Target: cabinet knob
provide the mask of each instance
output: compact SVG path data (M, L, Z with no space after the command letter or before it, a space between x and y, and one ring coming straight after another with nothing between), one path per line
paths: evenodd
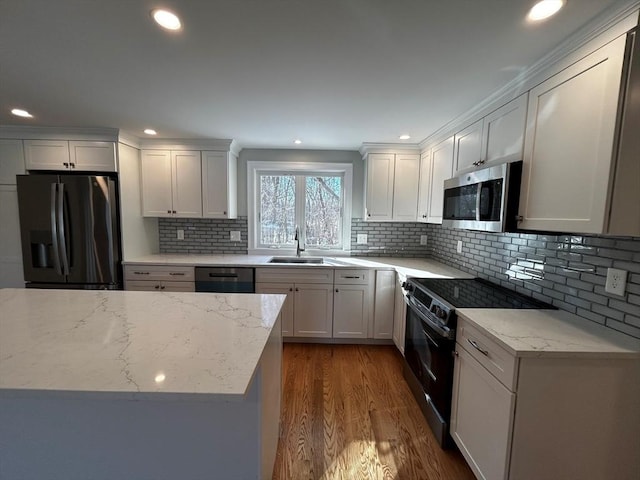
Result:
M63 163L64 167L69 167L69 163L65 162Z
M295 291L298 292L299 290L299 288L295 288Z
M336 291L334 292L339 293L339 290L337 289L334 290Z
M225 211L222 213L225 215L227 215L227 212Z
M167 213L170 214L172 213L171 210L167 210Z
M289 288L289 291L292 292L293 290L293 288Z
M159 285L155 285L155 289L159 289L161 287Z
M454 350L454 351L451 352L453 357L458 357L459 355L459 353L458 352Z
M427 218L427 216L428 215L424 214L423 213L422 218Z
M162 290L166 289L165 288L165 286L163 285L159 288Z
M371 217L371 214L367 214L368 217Z
M175 214L177 213L174 209L172 213Z
M71 168L75 168L75 163L71 162L73 163L70 163Z

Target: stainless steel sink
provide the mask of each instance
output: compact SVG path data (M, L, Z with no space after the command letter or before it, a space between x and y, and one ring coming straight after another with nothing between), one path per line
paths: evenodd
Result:
M325 260L321 257L298 257L293 256L289 257L272 257L267 263L292 264L323 264Z

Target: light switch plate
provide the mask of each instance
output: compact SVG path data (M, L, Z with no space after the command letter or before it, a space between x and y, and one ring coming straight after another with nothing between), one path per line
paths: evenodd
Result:
M612 268L608 268L605 287L605 291L617 295L624 296L625 292L627 277L628 272L623 270Z
M357 234L357 244L367 244L367 234Z
M177 229L177 239L180 240L184 240L184 230L182 229Z
M241 241L241 232L239 231L231 231L230 234L230 240L238 242Z
M457 253L462 253L462 241L460 240L458 240L456 249Z
M421 235L420 238L420 245L422 245L426 246L427 244L427 235Z

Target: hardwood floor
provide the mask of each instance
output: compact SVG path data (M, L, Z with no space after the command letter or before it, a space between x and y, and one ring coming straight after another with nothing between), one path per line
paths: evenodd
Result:
M402 376L402 358L393 346L285 344L283 354L283 391L281 429L273 480L379 479L384 480L471 480L475 478L459 452L440 449Z

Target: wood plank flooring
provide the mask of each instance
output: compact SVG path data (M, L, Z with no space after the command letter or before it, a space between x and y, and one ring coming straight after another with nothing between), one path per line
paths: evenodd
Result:
M402 376L402 358L393 346L285 344L283 352L283 391L280 439L277 452L273 480L357 480L471 480L475 478L459 452L450 450L443 451L437 443Z

